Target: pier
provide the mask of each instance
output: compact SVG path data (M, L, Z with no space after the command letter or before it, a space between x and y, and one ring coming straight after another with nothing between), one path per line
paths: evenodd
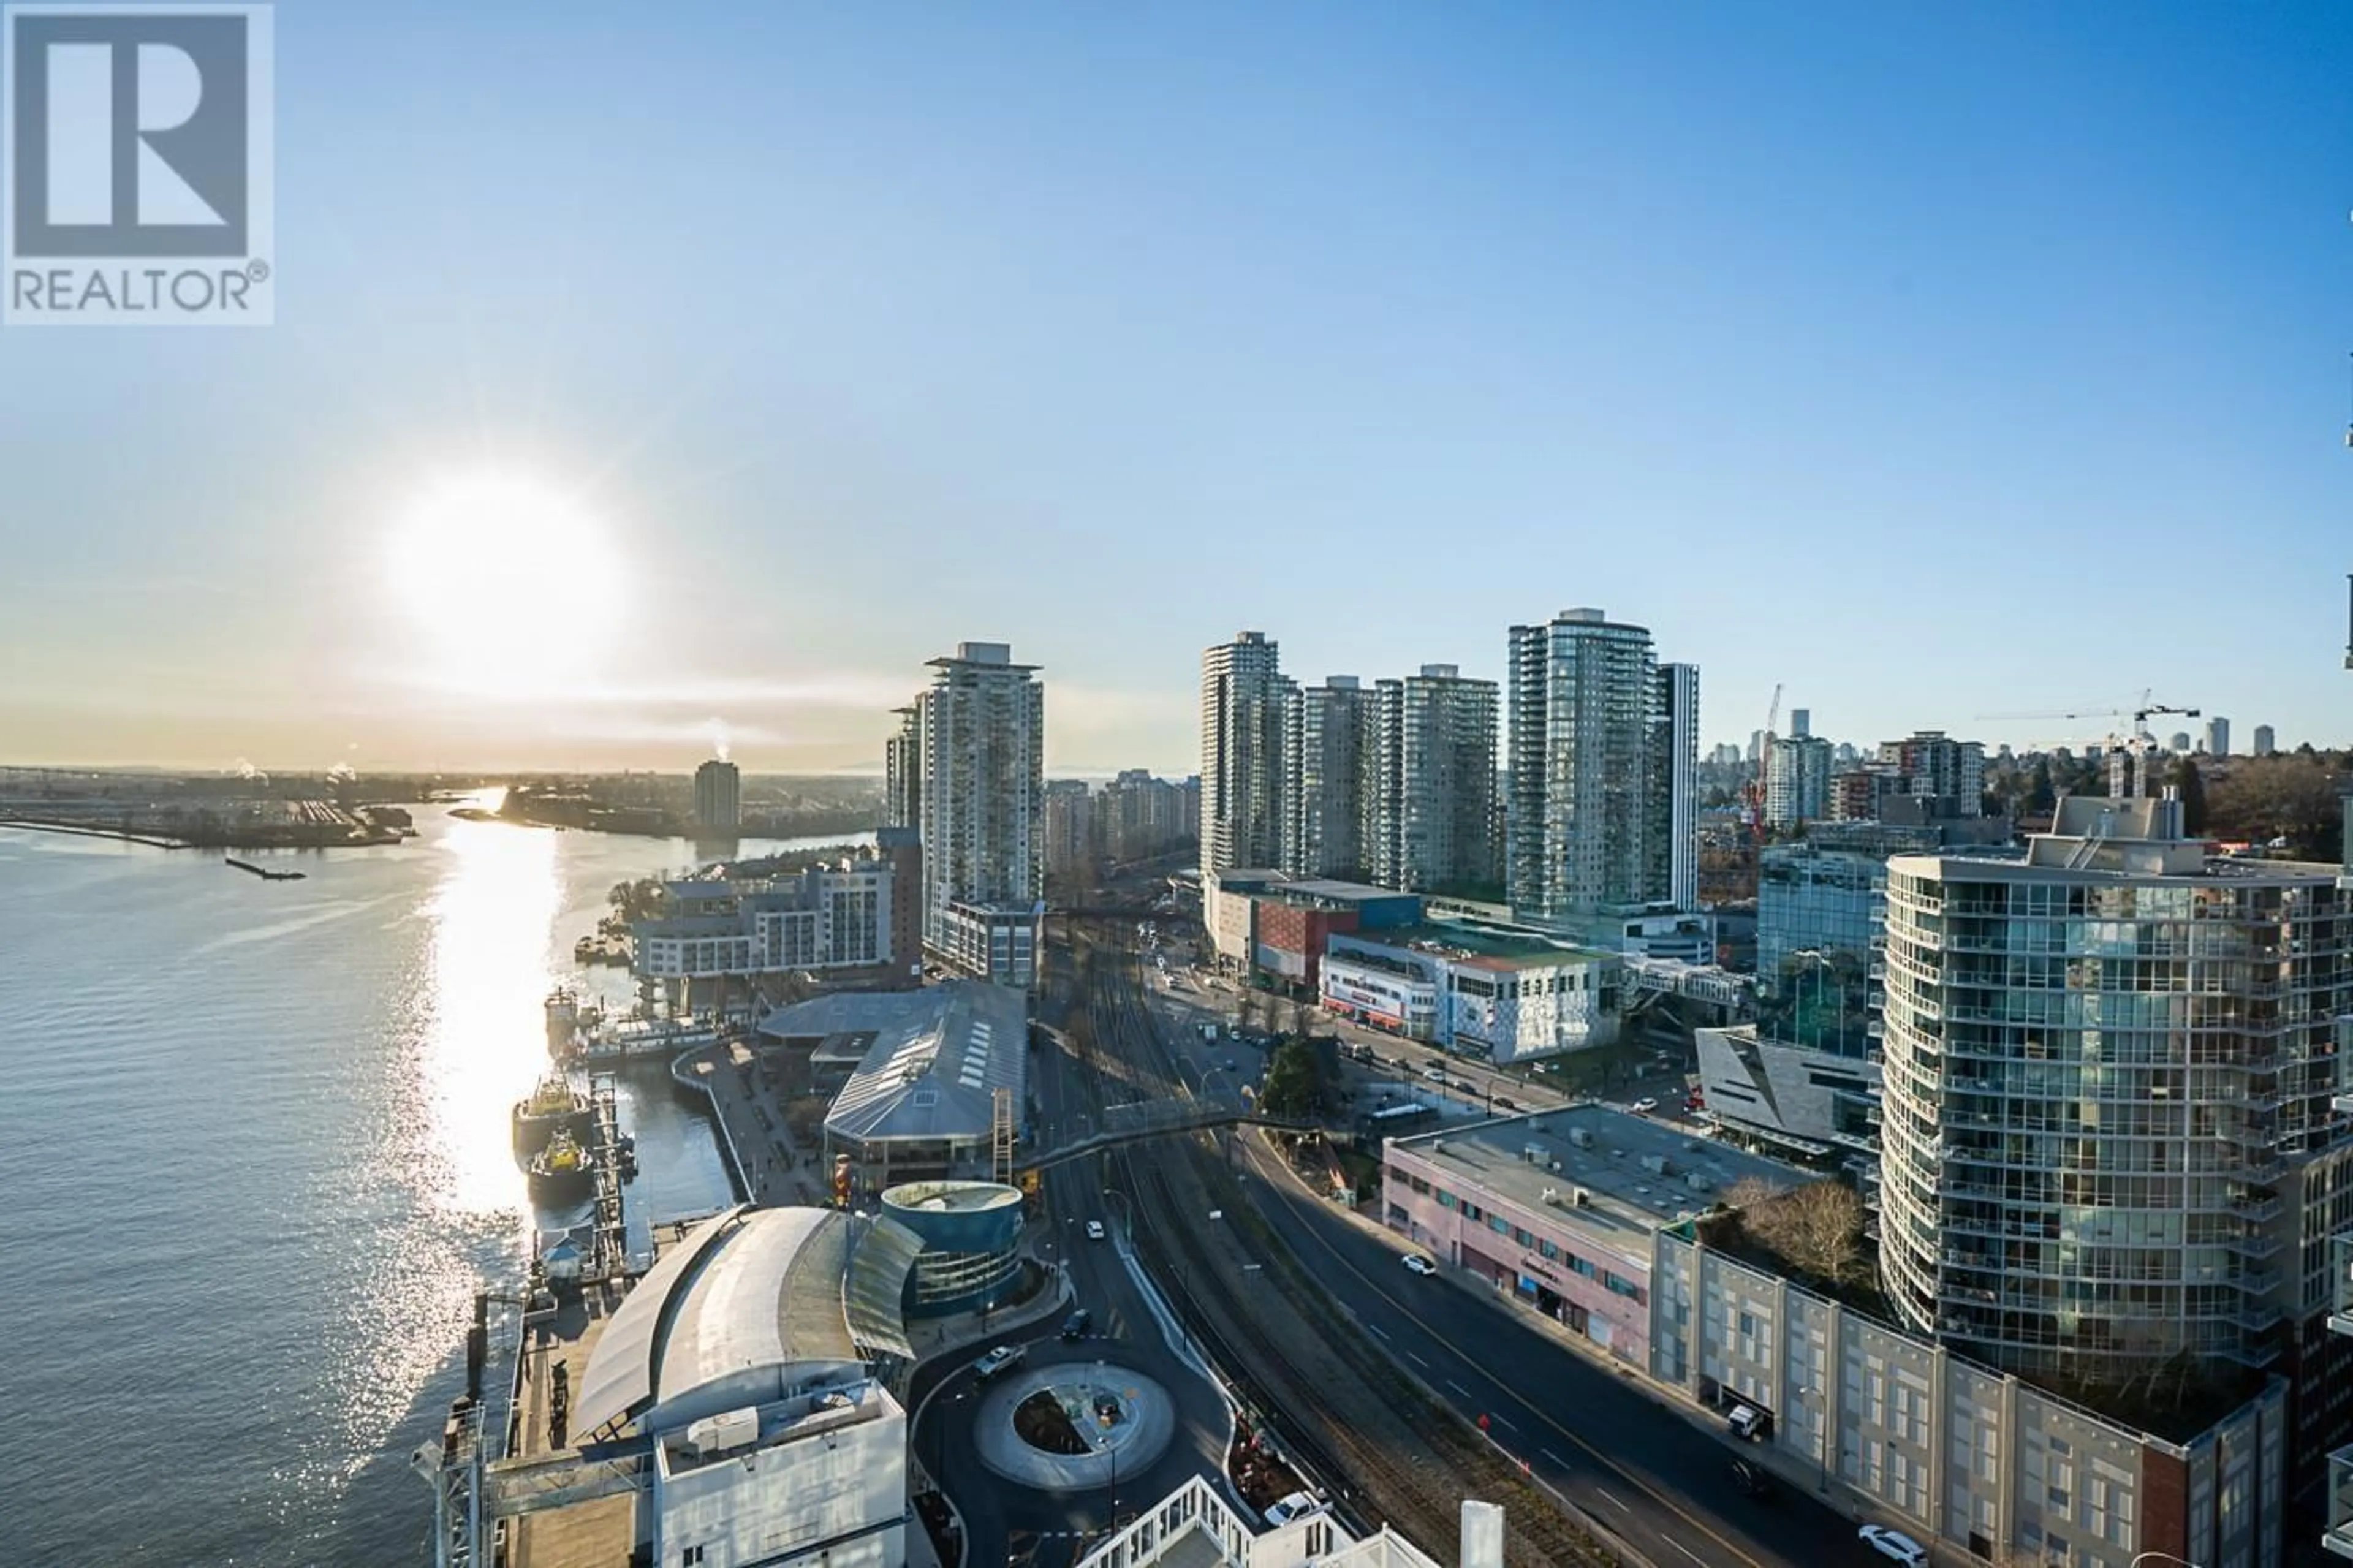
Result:
M590 1096L594 1124L591 1140L594 1194L593 1240L586 1275L597 1280L618 1281L624 1278L628 1264L622 1191L625 1177L614 1080L608 1073L592 1077Z

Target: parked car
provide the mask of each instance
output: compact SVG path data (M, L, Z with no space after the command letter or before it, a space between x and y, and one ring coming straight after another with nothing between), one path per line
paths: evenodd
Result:
M1727 1421L1727 1429L1734 1436L1749 1441L1760 1440L1767 1433L1769 1424L1767 1415L1750 1405L1742 1403L1732 1411Z
M1024 1359L1026 1352L1023 1347L1000 1345L991 1349L975 1363L974 1370L979 1381L988 1381L1018 1364Z
M1106 1230L1102 1221L1095 1219L1089 1219L1085 1225L1085 1232L1089 1240L1103 1241L1106 1236Z
M1084 1337L1092 1327L1092 1315L1089 1310L1082 1308L1074 1311L1065 1320L1060 1331L1060 1338L1065 1342L1075 1342Z
M1902 1532L1877 1524L1865 1524L1859 1529L1857 1537L1881 1556L1912 1568L1928 1568L1929 1559L1926 1550L1918 1542Z
M1277 1527L1316 1510L1323 1506L1313 1494L1303 1490L1290 1494L1267 1507L1264 1517L1269 1527Z
M1495 1109L1505 1111L1515 1111L1519 1109L1514 1101L1509 1098L1498 1096L1494 1098L1493 1102Z
M1422 1277L1435 1276L1439 1270L1433 1260L1421 1254L1407 1254L1403 1259L1404 1267L1410 1272Z

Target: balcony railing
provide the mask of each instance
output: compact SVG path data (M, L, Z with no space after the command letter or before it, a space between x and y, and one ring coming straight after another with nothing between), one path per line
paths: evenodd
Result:
M2353 1445L2329 1454L2327 1463L2327 1528L2323 1542L2331 1552L2347 1558L2353 1558Z
M2329 1327L2333 1331L2353 1335L2353 1232L2337 1234L2330 1238L2331 1288Z

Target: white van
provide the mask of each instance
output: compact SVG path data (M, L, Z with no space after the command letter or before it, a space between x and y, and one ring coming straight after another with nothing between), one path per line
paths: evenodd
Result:
M1755 1440L1760 1436L1765 1424L1765 1418L1759 1411L1744 1404L1735 1408L1728 1418L1727 1426L1732 1435L1744 1440Z

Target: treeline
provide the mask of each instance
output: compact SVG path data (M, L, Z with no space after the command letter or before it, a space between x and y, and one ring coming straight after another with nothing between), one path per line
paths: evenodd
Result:
M2300 859L2334 862L2341 856L2341 797L2353 782L2353 752L2323 752L2307 745L2273 756L2211 759L2180 756L2156 765L2155 777L2179 790L2190 834L2223 840L2277 845L2280 853ZM1989 781L1985 809L2021 817L2050 815L2060 794L2104 795L2108 792L2105 761L2037 759L2030 765L2009 769Z

